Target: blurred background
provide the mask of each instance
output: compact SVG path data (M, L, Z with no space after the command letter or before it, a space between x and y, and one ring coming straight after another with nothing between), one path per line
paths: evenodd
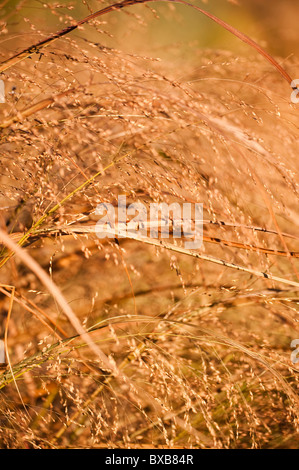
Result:
M226 49L246 54L249 48L209 19L182 5L174 5L152 2L145 7L141 5L128 8L124 11L107 15L101 19L101 28L104 33L100 39L107 47L113 40L113 47L118 47L129 51L148 54L166 59L173 59L179 54L187 54L192 56L192 51L205 48ZM196 4L234 26L257 41L271 53L286 58L296 53L298 34L298 0L274 0L267 2L260 0L197 0ZM17 44L20 50L35 37L39 38L39 32L49 34L61 29L61 25L69 24L72 18L79 19L107 5L108 1L88 0L72 0L59 3L62 7L57 9L57 2L33 0L2 0L0 15L4 25L9 23L9 30L16 33L14 40L3 40L1 50L9 49L15 52ZM84 32L94 34L87 25ZM55 6L50 16L51 4ZM72 34L78 35L78 31Z

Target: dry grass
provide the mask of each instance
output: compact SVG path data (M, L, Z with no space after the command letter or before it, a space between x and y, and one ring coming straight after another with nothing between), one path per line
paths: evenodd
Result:
M298 336L297 320L299 283L298 266L298 105L290 103L291 89L273 67L248 46L247 55L237 57L229 51L190 50L190 58L180 58L175 69L167 62L122 51L120 38L108 36L103 18L96 18L75 31L49 43L47 47L6 69L1 76L6 86L6 103L0 105L0 198L1 252L0 265L1 319L10 363L0 376L1 410L0 448L27 448L84 447L287 448L298 447L298 370L291 360L290 342ZM96 205L102 202L116 203L118 195L126 195L128 203L175 202L198 202L204 205L204 249L189 252L180 240L124 239L99 240L93 232ZM48 37L34 17L28 17L25 38L16 37L13 20L2 8L2 61ZM131 22L151 24L152 11L141 5L111 15L131 15ZM64 28L71 23L72 10L54 5L45 12ZM292 73L299 69L294 58L283 64ZM27 17L26 2L20 2L19 17ZM82 2L83 16L89 14L86 2ZM176 13L169 9L169 19Z

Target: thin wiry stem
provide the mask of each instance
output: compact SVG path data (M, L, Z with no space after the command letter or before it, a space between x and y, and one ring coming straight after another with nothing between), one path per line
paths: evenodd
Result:
M294 281L283 278L267 273L226 261L218 258L181 247L175 245L161 240L147 237L140 237L134 234L130 235L130 232L120 232L120 236L143 243L160 247L171 251L190 256L207 261L230 268L249 273L261 278L267 279L295 287L299 289L299 282ZM96 232L95 225L90 226L69 226L57 228L51 228L44 230L44 234L64 234L78 233L81 234L92 234ZM112 229L110 235L114 234L116 238L118 236ZM105 228L106 232L109 233L109 229ZM288 256L285 252L283 256ZM275 252L271 253L275 255Z
M184 0L124 0L124 1L108 6L94 13L93 13L47 38L40 41L10 58L0 64L0 74L15 64L30 56L34 53L38 53L45 47L49 45L58 39L65 36L79 27L97 18L113 11L120 10L127 7L152 2L159 2L178 3L193 8L209 18L244 42L252 47L275 67L286 81L291 85L294 90L298 89L296 85L292 85L293 81L291 77L281 65L267 52L257 43L249 37L224 21L214 15L199 7Z

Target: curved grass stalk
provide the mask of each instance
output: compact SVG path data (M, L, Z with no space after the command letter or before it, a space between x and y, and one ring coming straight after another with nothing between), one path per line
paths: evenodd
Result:
M224 239L217 237L212 237L203 235L203 242L243 249L247 251L262 254L286 257L290 256L293 258L299 258L299 252L295 251L291 251L289 252L262 247ZM85 226L87 225L78 226L73 225L69 226L56 228L57 227L36 230L30 234L28 241L28 245L35 242L37 239L57 235L68 235L71 233L82 234L94 232L94 226ZM12 237L16 242L21 239L22 235L18 233L14 233ZM258 230L258 228L247 227L253 230ZM259 229L264 232L268 232L267 229ZM277 234L274 230L269 232ZM211 221L212 224L219 224ZM297 238L292 236L290 235L291 238ZM236 226L236 224L232 224L232 226ZM225 223L221 224L218 225L225 225ZM289 236L286 233L285 236Z
M110 371L110 377L115 376L131 386L139 407L139 393L142 397L144 402L155 408L155 410L163 415L165 409L143 389L134 385L132 382L113 361L106 356L90 337L90 334L82 326L80 322L64 298L59 289L53 282L49 276L43 270L34 259L12 241L6 233L0 230L0 240L10 249L14 251L17 255L34 273L48 289L62 309L78 334L100 360L108 371ZM183 420L173 416L181 427L189 432L208 445L211 443L209 438L203 435ZM15 376L13 376L13 380L15 381Z
M220 19L216 16L199 7L184 0L124 0L121 2L113 4L93 13L47 38L36 43L23 51L0 63L0 73L1 73L35 53L40 53L41 50L55 41L75 30L79 27L97 18L113 11L117 11L130 6L152 2L157 2L178 3L193 8L219 25L253 48L268 61L271 65L275 67L281 75L291 86L293 90L298 90L297 86L293 84L293 80L283 67L267 52L257 43L249 37L224 21Z
M120 373L117 367L94 343L90 338L87 332L85 331L77 317L63 296L59 288L54 283L49 276L30 255L23 250L23 249L16 245L4 231L0 230L0 239L9 249L13 250L16 254L32 271L48 289L62 309L77 333L85 339L90 348L109 370L113 371L113 373L124 378Z
M207 261L226 267L245 272L264 279L268 279L276 282L285 284L299 289L299 282L293 281L264 272L242 266L208 255L180 247L164 241L146 237L139 237L135 235L125 234L125 233L121 235L126 238L134 240L151 245L157 246L178 253L183 254ZM83 234L95 234L95 225L90 226L69 226L57 228L51 228L43 230L42 233L46 236L50 234L70 234L74 233ZM263 249L266 254L285 256L289 255L285 252ZM247 246L242 244L235 243L234 245L228 245L231 246L242 245L238 248L244 248L250 250L259 251L258 247ZM213 239L213 242L221 244L222 240ZM293 254L295 258L299 257L299 252L294 252ZM211 237L202 237L209 241ZM111 234L115 233L111 228Z

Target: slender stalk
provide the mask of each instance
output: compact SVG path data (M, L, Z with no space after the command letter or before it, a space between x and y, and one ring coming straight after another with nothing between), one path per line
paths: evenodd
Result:
M293 81L291 77L283 67L266 51L256 42L246 35L234 27L214 15L199 7L184 0L124 0L124 1L110 5L94 13L93 13L45 39L42 40L27 48L21 52L0 63L0 73L17 64L35 53L40 53L42 49L75 30L79 27L97 18L113 11L117 11L130 6L152 2L157 2L178 3L192 8L204 15L237 37L242 41L252 47L261 55L273 66L276 68L281 75L292 87L292 89L297 90L297 86L293 85Z

